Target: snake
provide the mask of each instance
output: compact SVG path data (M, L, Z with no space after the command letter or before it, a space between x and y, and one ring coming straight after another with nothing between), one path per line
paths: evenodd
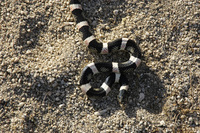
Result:
M84 67L81 73L80 78L79 84L82 91L85 94L89 97L103 97L107 95L111 90L112 85L115 83L119 83L120 87L118 96L117 97L117 98L120 104L126 101L128 94L129 83L127 77L126 78L125 74L131 72L134 70L140 65L141 61L141 52L139 47L136 43L136 42L130 39L126 38L119 38L113 41L105 43L101 42L95 38L95 36L91 33L89 24L83 13L83 9L79 0L71 0L69 4L70 6L70 10L74 17L76 22L76 27L82 35L82 39L84 44L85 44L88 49L99 54L107 54L120 51L125 51L129 53L129 60L124 62L119 63L117 62L103 62L91 63ZM91 79L98 73L109 73L109 75L99 88L96 88L92 87L91 83Z

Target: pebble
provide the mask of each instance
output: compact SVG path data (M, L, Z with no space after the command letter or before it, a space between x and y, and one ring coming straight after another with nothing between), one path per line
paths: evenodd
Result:
M188 37L184 39L186 40L185 41L187 42L191 39Z
M60 103L59 108L63 108L65 105L66 104L61 104Z
M108 108L106 109L94 112L94 115L99 116L103 115L104 114L109 110L111 109Z
M30 45L31 45L32 42L31 41L27 41L27 44ZM28 53L27 52L27 54L28 54Z
M55 97L57 98L55 99L57 102L61 100L60 99L59 97Z
M20 102L18 105L19 108L20 106L20 108L24 106L24 102Z
M114 10L113 13L116 17L117 16L119 12L119 10Z
M165 121L163 120L161 121L160 122L160 126L165 126Z
M103 124L103 122L99 122L98 127L98 128L102 128Z
M12 73L12 69L10 68L8 68L7 71L8 73Z
M30 54L31 52L31 50L27 50L26 53L26 54Z
M139 97L138 101L141 102L145 97L144 93L140 93L139 96Z
M193 118L191 117L189 117L188 121L189 119L189 123L190 125L193 124Z

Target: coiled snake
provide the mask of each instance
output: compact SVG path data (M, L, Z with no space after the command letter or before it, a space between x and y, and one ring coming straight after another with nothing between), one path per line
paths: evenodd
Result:
M90 50L95 51L100 54L107 54L109 53L118 51L123 50L127 51L130 55L130 57L128 61L120 63L114 62L106 62L92 63L87 65L83 70L81 74L80 81L80 87L83 92L89 96L95 96L102 97L107 95L111 89L111 86L115 83L119 83L121 87L119 91L118 100L120 103L124 102L127 97L127 92L129 85L128 86L128 81L125 75L125 73L130 72L137 68L140 64L141 63L140 56L141 58L141 53L139 48L134 41L126 38L123 38L117 39L111 42L105 43L98 42L92 34L89 29L89 25L82 13L82 8L81 3L77 0L71 0L70 3L70 9L76 20L77 27L78 29L82 34L82 39L85 44ZM92 78L93 74L94 75L98 73L110 73L110 74L106 79L104 83L102 84L100 88L96 89L91 86L90 82Z

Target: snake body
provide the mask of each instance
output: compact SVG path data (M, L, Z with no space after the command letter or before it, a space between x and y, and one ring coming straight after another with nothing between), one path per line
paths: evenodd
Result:
M130 55L130 57L128 61L120 63L114 62L105 62L91 63L86 66L83 70L81 74L80 81L80 87L83 92L89 96L98 96L102 97L107 95L111 89L111 87L114 83L118 83L121 85L118 97L118 100L121 104L127 96L127 92L129 85L128 86L128 81L125 75L125 73L130 72L137 68L140 65L141 61L140 59L141 55L140 49L134 41L126 38L123 38L117 39L111 42L105 43L99 42L95 39L94 35L90 32L89 25L86 19L83 15L82 12L83 14L81 3L77 0L71 0L70 3L70 9L75 18L76 22L76 25L78 29L82 34L82 39L85 45L91 50L96 52L100 54L106 54L122 50L127 51ZM96 89L91 86L90 82L93 76L94 75L98 73L110 73L110 74L106 79L104 83L102 84L100 88Z

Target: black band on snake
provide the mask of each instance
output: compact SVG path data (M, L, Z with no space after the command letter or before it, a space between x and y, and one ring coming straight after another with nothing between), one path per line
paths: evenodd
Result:
M97 41L90 31L88 23L85 18L82 14L82 8L81 3L77 0L71 0L70 3L70 9L73 15L75 16L77 27L82 34L82 39L87 47L91 50L101 54L109 54L107 53L123 50L129 52L130 56L129 60L125 62L120 63L114 62L108 62L92 63L87 65L83 70L80 79L80 87L83 92L89 96L106 96L109 92L111 87L114 83L118 83L121 85L120 90L118 97L118 100L121 104L126 97L127 97L128 81L124 73L130 72L137 68L140 65L141 61L139 58L141 57L141 53L139 48L133 40L130 40L126 38L123 38L117 39L111 42L106 43L102 43L98 42ZM96 89L91 86L90 82L93 75L97 74L98 73L110 73L109 77L104 82L99 89ZM134 54L135 56L132 55Z

